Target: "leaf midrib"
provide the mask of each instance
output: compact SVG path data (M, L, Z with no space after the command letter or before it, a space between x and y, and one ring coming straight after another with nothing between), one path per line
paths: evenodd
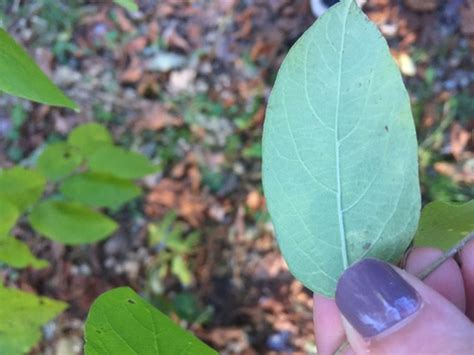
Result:
M343 50L345 42L346 32L346 25L350 6L352 5L352 1L348 1L343 5L346 5L346 9L342 23L342 34L340 50L339 65L337 89L336 97L335 120L334 132L335 136L336 184L336 196L338 220L341 246L341 253L343 265L343 269L347 269L349 263L347 254L347 250L342 204L342 196L340 167L339 148L340 144L339 139L338 125L340 110L340 102L342 78L342 70Z

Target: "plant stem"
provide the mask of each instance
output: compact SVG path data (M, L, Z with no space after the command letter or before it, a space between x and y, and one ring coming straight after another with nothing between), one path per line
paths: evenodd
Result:
M420 272L416 275L419 279L424 280L425 279L440 266L447 260L452 257L457 253L469 242L474 239L474 232L471 233L450 249L444 253L427 267Z
M443 254L415 276L421 280L424 280L447 260L463 249L465 245L474 239L474 231L467 236L450 249ZM346 350L349 344L346 338L334 352L334 355L342 354L344 350Z
M343 354L343 351L345 351L349 345L349 343L347 339L344 339L344 340L335 351L333 354L334 355L339 355Z

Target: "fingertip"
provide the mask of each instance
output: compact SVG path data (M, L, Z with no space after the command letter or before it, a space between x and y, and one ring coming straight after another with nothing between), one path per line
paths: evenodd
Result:
M460 253L461 261L461 270L464 282L465 291L466 297L466 314L470 319L474 321L474 241L469 242Z
M318 294L314 294L313 298L314 302L313 313L314 325L317 349L318 349L318 354L323 355L328 355L333 354L344 341L345 335L338 309L334 300Z
M467 348L472 350L474 330L472 325L463 313L454 305L414 276L403 270L395 268L376 260L366 260L352 266L342 276L336 292L336 302L344 318L343 322L348 339L352 348L357 354L368 353L376 354L453 353L466 353Z
M465 312L466 308L466 298L465 287L461 270L459 266L454 259L450 258L439 267L423 281L425 283L458 307L461 311ZM414 248L409 254L406 261L406 271L413 275L415 275L422 271L443 254L440 250L433 248ZM474 279L474 262L472 268Z

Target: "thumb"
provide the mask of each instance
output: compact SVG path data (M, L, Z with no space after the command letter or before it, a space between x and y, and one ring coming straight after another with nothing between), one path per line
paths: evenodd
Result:
M345 270L338 283L336 293L336 303L343 317L343 323L351 348L357 354L423 354L470 354L474 348L474 326L466 316L455 306L438 293L410 274L383 262L373 259L364 259Z

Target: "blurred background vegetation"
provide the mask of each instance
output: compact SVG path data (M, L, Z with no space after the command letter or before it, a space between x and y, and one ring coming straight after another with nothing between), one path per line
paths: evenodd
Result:
M93 246L67 247L36 237L26 225L19 225L13 233L29 243L35 255L49 260L53 266L45 270L17 272L0 265L0 277L3 282L68 302L72 307L44 329L45 339L34 354L80 354L83 322L91 302L106 289L129 284L167 314L224 353L314 352L311 294L290 276L277 248L261 188L261 137L266 101L279 66L291 45L316 19L307 0L238 1L234 0L138 0L139 11L131 13L109 1L37 0L0 0L0 24L23 45L52 80L82 107L80 113L45 106L4 95L0 96L0 168L34 160L45 144L61 140L78 124L95 121L108 127L117 142L146 155L162 168L142 182L146 194L114 215L121 229L106 241ZM474 126L474 2L470 0L368 0L363 9L382 31L402 72L410 94L419 142L420 174L424 201L465 201L474 198L474 159L472 133Z

